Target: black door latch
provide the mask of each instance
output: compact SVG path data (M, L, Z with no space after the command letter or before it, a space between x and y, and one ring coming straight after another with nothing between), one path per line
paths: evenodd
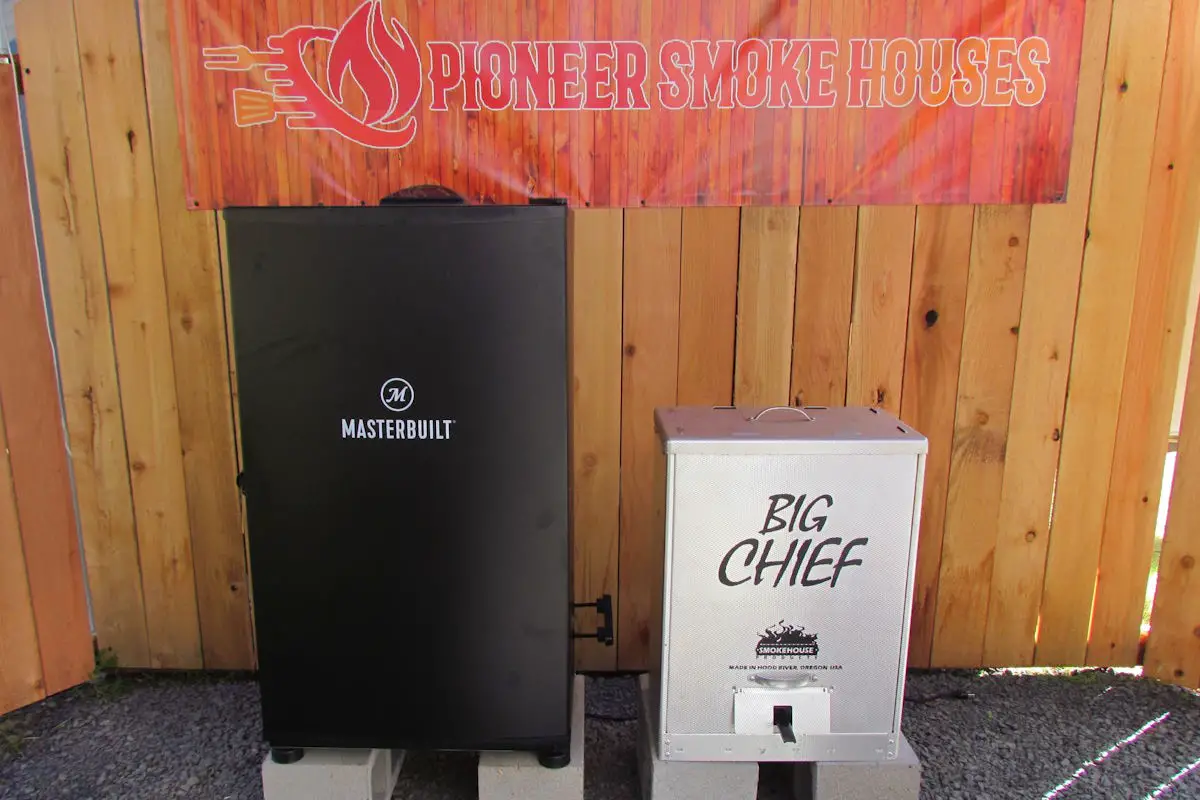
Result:
M580 639L595 639L609 647L614 645L614 624L613 617L612 596L607 594L590 603L573 603L572 608L596 608L603 620L603 624L596 629L595 633L583 633L573 632L573 638Z

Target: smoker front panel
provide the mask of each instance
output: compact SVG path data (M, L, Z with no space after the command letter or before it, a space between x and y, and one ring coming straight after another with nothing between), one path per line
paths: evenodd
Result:
M253 209L228 212L232 294L265 735L274 746L389 747L495 749L567 737L571 673L568 511L565 210L539 207L405 207L356 209Z
M790 679L805 676L832 690L831 734L888 734L894 731L918 470L919 455L822 455L782 456L676 456L674 463L668 574L670 605L666 637L665 736L675 742L679 734L733 734L733 687L752 686L751 675ZM819 497L807 518L801 510L794 531L762 532L774 494L805 495L805 507ZM834 563L813 566L808 580L829 579L848 542L867 538L843 557L863 562L842 567L835 585L803 586L806 568L817 545L829 541L817 557ZM771 547L768 561L783 561L794 542L796 547L787 566L766 567L757 586L754 576L769 540ZM777 514L790 527L793 507ZM785 625L805 631L777 635ZM797 570L797 555L803 551L806 557ZM799 530L805 519L813 531ZM720 580L723 560L727 582Z

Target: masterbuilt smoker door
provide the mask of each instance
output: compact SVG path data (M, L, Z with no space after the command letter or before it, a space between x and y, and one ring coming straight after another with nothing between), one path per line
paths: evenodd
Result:
M571 670L566 261L566 208L553 206L386 206L375 208L233 209L226 211L231 295L247 514L265 738L274 747L363 747L553 750L568 743Z

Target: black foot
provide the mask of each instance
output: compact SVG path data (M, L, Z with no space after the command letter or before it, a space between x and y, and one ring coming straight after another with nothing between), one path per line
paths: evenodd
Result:
M303 758L304 752L303 748L271 748L271 757L274 762L280 764L292 764L297 762Z
M570 754L568 749L551 749L553 750L542 751L538 753L538 761L541 766L548 769L561 769L567 767L570 763Z

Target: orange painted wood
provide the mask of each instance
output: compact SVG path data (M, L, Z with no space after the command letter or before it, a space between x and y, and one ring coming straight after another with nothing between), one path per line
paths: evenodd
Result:
M1112 6L1111 2L1089 3L1085 31L1084 62L1078 100L1078 126L1071 170L1071 185L1086 187L1071 192L1065 205L1033 207L997 540L983 654L984 664L1028 666L1033 663L1040 603L1045 574L1055 475L1058 468L1090 194L1087 185L1094 166L1096 136Z
M1090 233L1085 250L1060 461L1054 503L1036 660L1041 665L1077 665L1086 659L1090 625L1112 467L1137 281L1137 262L1140 254L1171 5L1165 0L1149 2L1114 1L1088 227Z
M854 208L811 208L803 208L800 216L792 354L791 397L794 405L840 406L845 404L850 327L855 277L855 245L859 211Z
M1009 5L972 0L960 9L935 0L885 4L831 0L569 0L482 0L366 0L411 35L420 64L397 55L404 43L372 47L355 20L360 0L322 0L255 5L221 0L173 0L183 150L187 151L189 197L203 209L258 203L374 204L380 194L435 179L475 201L515 202L533 196L560 196L579 206L666 206L1058 201L1066 189L1084 0L1010 0ZM328 28L297 60L293 91L319 104L318 129L287 129L317 107L273 97L264 64L286 52L267 41L302 24ZM529 51L513 42L605 42L603 50L574 49L559 62L549 48L533 55L574 73L542 96L545 108L524 102ZM328 86L326 70L338 32L340 47L356 44L362 81ZM969 68L969 36L1009 48L1004 55ZM938 92L935 63L956 69L959 97ZM228 48L237 68L205 69L205 48ZM945 59L917 43L937 38L955 42ZM381 109L403 101L398 120L384 120L370 111L368 99ZM411 121L416 123L415 139L381 140ZM1035 36L1047 42L1049 61L1027 49ZM808 44L813 39L833 39L837 53ZM711 59L706 45L673 49L691 41L714 42Z
M1189 286L1195 269L1200 218L1200 156L1195 145L1200 139L1200 85L1195 74L1200 51L1200 15L1197 0L1176 0L1173 8L1145 221L1134 306L1104 530L1087 661L1109 667L1137 664L1146 589L1155 536L1164 467L1190 295Z
M740 263L737 298L738 307L733 402L738 405L788 405L791 374L799 216L799 208L747 208L742 211Z
M53 311L57 351L79 514L98 646L112 649L123 666L147 667L150 663L122 415L88 128L85 113L72 0L45 0L35 3L21 3L16 10L17 33L22 43L26 107L47 272L48 291Z
M665 498L656 476L656 465L662 449L654 428L653 409L677 402L678 349L682 210L648 209L626 211L624 228L623 341L620 531L618 668L642 670L651 658L653 624L661 602Z
M933 639L935 609L944 532L967 289L975 211L969 206L919 207L917 214L901 414L902 419L929 438L914 590L909 639L909 663L918 668L929 665Z
M26 566L15 492L7 451L7 440L2 408L0 408L0 716L46 697L37 629Z
M178 412L170 320L138 22L134 7L119 0L76 0L75 11L89 133L120 382L136 522L138 549L152 667L195 668L203 665L187 493Z
M980 207L976 212L967 295L945 521L937 595L931 663L940 666L978 665L982 655L1006 457L1006 446L1019 330L1031 211L1029 207Z
M732 402L741 211L735 208L689 208L682 211L681 277L680 287L678 403L726 405Z
M180 430L196 576L196 589L205 667L220 669L250 669L254 663L245 544L240 521L240 494L230 477L238 474L229 383L229 362L225 334L225 312L215 219L212 213L188 211L186 204L172 84L166 8L161 4L139 4L148 108L170 318Z
M574 560L574 596L577 602L593 602L604 594L612 594L615 608L619 602L618 569L619 564L622 419L622 356L623 222L620 210L574 210L569 217L572 403L571 471ZM612 670L617 665L617 649L583 638L575 643L577 670ZM576 613L576 630L589 630L594 627L585 608Z
M4 257L0 261L0 340L5 356L0 359L0 402L7 427L7 453L24 551L24 562L41 651L44 692L54 694L84 681L92 670L93 660L79 543L55 363L48 328L25 163L16 84L11 66L0 63L0 230L5 231Z
M864 207L859 210L856 259L856 284L849 343L847 404L881 407L897 415L900 411L904 368L915 222L915 208L910 206Z

